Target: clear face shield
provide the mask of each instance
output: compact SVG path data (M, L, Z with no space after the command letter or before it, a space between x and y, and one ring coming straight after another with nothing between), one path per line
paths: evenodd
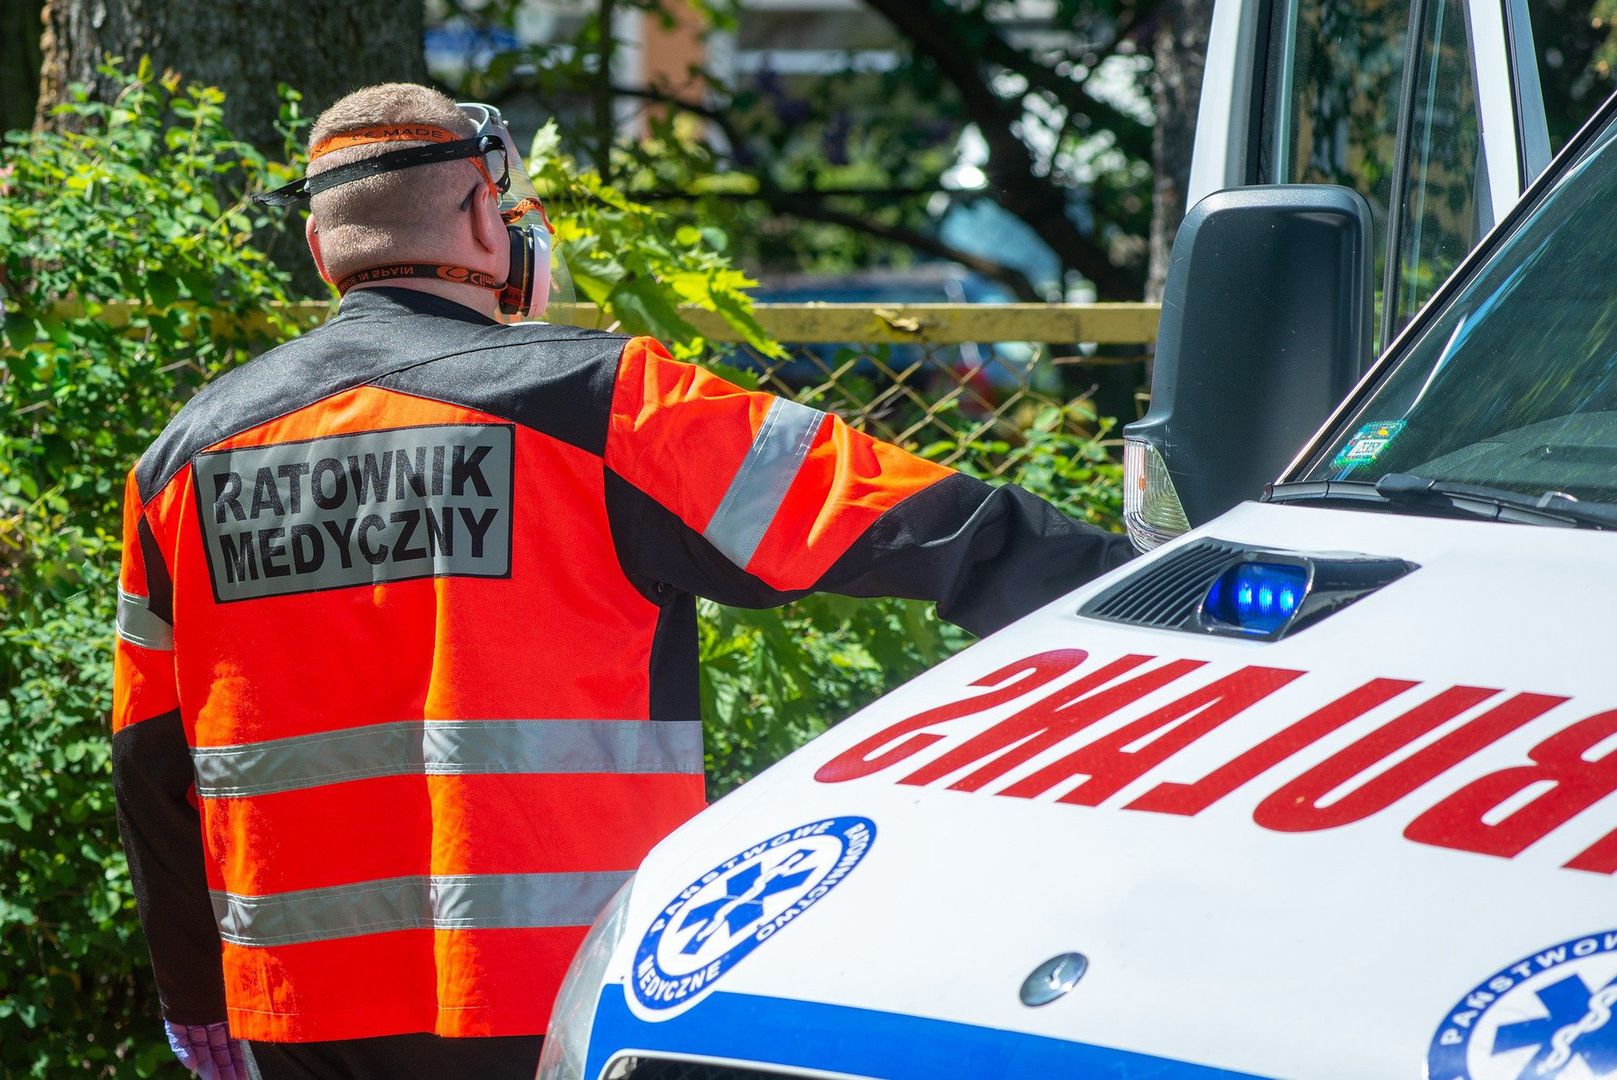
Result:
M570 276L550 224L510 132L498 109L482 103L458 103L459 109L478 125L478 136L497 136L504 150L484 154L482 164L486 174L498 183L500 211L508 226L511 244L510 267L504 287L499 291L499 310L502 321L514 322L541 318L548 311L553 317L570 309L575 299Z

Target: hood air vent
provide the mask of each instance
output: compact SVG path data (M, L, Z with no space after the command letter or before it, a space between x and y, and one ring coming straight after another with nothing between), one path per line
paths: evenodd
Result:
M1204 538L1165 555L1091 599L1078 612L1081 616L1133 625L1274 642L1319 620L1418 568L1403 560L1353 554L1307 554L1256 548Z
M1079 610L1080 615L1103 620L1167 629L1195 629L1195 616L1214 581L1245 554L1245 548L1218 540L1198 540L1158 559L1142 570L1094 597Z

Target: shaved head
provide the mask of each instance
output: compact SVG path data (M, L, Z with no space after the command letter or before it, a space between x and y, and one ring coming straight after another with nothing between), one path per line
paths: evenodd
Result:
M389 262L444 261L462 202L483 183L482 175L468 159L407 168L348 183L314 195L310 205L325 271L332 281L351 273ZM310 133L310 148L332 136L376 125L420 124L443 128L464 139L476 135L476 125L446 96L428 87L406 83L386 83L363 88L338 100L318 117ZM312 176L336 167L423 143L416 140L359 145L325 153L307 171Z

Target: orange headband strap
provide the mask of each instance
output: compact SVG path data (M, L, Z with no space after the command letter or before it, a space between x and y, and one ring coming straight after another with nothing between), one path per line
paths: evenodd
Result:
M309 158L311 162L328 153L360 145L393 142L428 142L439 143L456 141L463 137L446 129L432 125L416 124L399 124L395 125L375 125L336 134L321 140L310 148Z

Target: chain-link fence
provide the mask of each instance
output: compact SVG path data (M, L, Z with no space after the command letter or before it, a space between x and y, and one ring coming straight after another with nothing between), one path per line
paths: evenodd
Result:
M835 412L855 426L885 440L921 450L948 464L968 454L1004 473L1017 462L1017 448L1030 432L1066 431L1080 436L1094 433L1098 419L1088 402L1096 367L1142 362L1155 335L1157 308L1143 305L918 305L894 308L853 305L763 305L758 319L785 351L776 357L733 343L715 344L714 359L765 389Z
M947 464L989 442L1015 443L1025 431L1067 428L1078 434L1093 431L1096 418L1087 400L1092 385L1079 362L1089 357L1058 357L1048 345L1022 342L909 345L838 343L796 343L784 346L785 356L767 357L749 349L718 350L715 360L755 380L757 387L837 413L854 426L884 440L925 451ZM996 472L1002 471L1012 455L1003 455Z

